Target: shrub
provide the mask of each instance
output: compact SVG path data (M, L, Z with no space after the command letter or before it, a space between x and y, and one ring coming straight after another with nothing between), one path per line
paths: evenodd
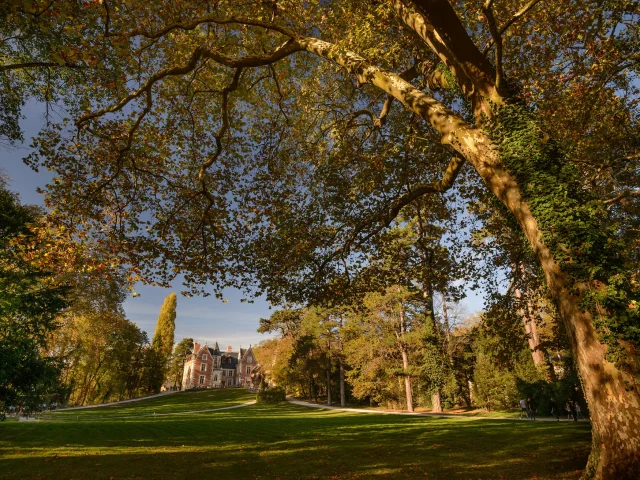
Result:
M275 387L259 392L258 393L256 399L257 403L269 403L267 404L277 403L285 401L286 397L286 393L284 389L280 387Z

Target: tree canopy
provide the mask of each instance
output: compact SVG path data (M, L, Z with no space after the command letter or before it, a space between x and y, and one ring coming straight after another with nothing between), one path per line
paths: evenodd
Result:
M57 173L47 191L52 220L70 231L88 232L101 251L126 259L134 275L164 284L182 273L191 293L208 284L219 296L226 285L266 294L274 303L341 296L357 272L365 268L381 232L427 196L452 214L448 231L468 245L501 252L493 257L515 276L544 287L563 321L592 409L595 435L589 474L602 478L632 478L640 460L640 422L637 349L640 344L638 265L638 50L640 10L636 1L614 0L601 2L481 0L213 2L175 0L159 4L133 0L86 2L12 0L0 7L1 29L2 134L10 141L19 140L18 109L29 96L63 107L62 121L52 120L38 138L29 164Z

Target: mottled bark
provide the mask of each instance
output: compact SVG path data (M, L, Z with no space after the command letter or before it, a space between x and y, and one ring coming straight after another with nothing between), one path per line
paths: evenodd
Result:
M410 2L416 9L415 13L411 11L399 0L393 0L394 7L399 17L410 28L434 51L456 79L463 95L471 101L477 118L488 117L492 116L491 103L501 105L504 100L495 83L496 77L495 69L482 53L477 48L470 38L455 12L447 0L427 0ZM432 83L436 79L431 78Z
M431 397L432 403L432 412L435 413L440 413L443 411L441 403L441 395L440 390L435 391L437 392L432 393Z

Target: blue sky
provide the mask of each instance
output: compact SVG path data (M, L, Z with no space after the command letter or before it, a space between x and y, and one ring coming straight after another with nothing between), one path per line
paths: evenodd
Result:
M235 349L255 344L269 337L256 332L260 317L268 317L273 311L263 299L256 299L253 304L239 302L243 295L238 291L229 289L225 291L225 298L229 301L224 303L213 296L205 297L184 297L177 293L184 289L177 280L171 289L141 285L137 285L135 290L140 296L127 298L124 308L128 318L151 336L154 330L158 314L164 298L173 291L178 294L178 301L175 336L176 342L186 337L191 337L201 342L219 342L221 348L231 345ZM36 187L42 187L53 177L49 171L34 172L21 161L30 151L31 138L37 134L44 122L44 108L42 104L28 102L23 111L25 119L21 122L25 139L24 145L17 148L7 149L0 146L0 169L9 176L9 188L13 191L19 193L22 203L43 205L43 197L36 192ZM462 303L465 310L471 313L482 309L481 293L468 292L467 297Z

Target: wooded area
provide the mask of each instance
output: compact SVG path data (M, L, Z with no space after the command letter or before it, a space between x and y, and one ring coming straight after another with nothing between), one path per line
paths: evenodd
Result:
M48 211L43 235L53 236L46 258L35 255L31 262L61 271L116 272L127 280L167 283L180 274L186 279L186 293L221 293L224 287L241 288L250 296L264 294L273 304L337 310L359 304L353 342L364 341L381 318L391 318L395 328L375 340L394 341L401 360L398 374L409 392L413 356L424 358L422 379L431 386L440 384L429 364L448 352L428 345L451 345L455 329L443 328L445 307L436 327L433 299L438 292L445 303L458 301L466 288L477 286L487 290L486 315L481 324L489 340L515 324L525 333L534 364L546 363L536 318L558 330L544 338L571 352L593 422L593 448L586 474L589 478L634 478L640 469L640 435L638 227L639 165L638 93L640 5L636 1L448 0L207 2L180 0L160 3L131 0L11 0L1 5L0 134L6 143L21 141L20 109L29 98L46 103L50 111L28 163L57 174L46 190ZM420 354L408 348L415 327L423 339Z

